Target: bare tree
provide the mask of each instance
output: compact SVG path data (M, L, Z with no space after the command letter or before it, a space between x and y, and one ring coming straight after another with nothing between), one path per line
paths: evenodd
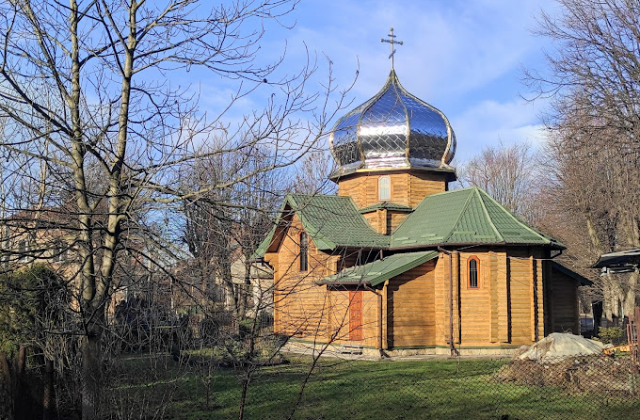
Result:
M640 191L637 186L639 147L640 122L637 103L640 98L640 74L637 70L640 63L640 26L640 7L637 2L624 0L606 0L595 2L584 0L557 0L561 10L557 18L543 13L538 34L550 38L557 48L547 54L549 71L541 73L530 71L526 74L528 83L537 88L540 95L548 95L554 97L554 108L547 123L556 133L550 156L554 162L551 183L554 187L557 206L576 228L575 232L590 242L590 253L581 257L586 267L602 252L640 246L640 238L638 232ZM606 316L609 320L623 308L624 315L633 316L638 275L635 273L626 277L604 278L602 283Z
M231 312L236 328L252 305L251 262L251 256L272 226L273 212L279 208L282 194L286 184L281 182L277 171L255 173L241 183L227 183L231 179L245 172L254 172L266 157L266 151L255 150L248 156L241 151L222 159L218 156L210 156L196 161L192 168L186 168L181 175L181 183L191 189L202 190L208 185L228 185L222 188L217 188L184 201L183 206L184 225L182 237L193 258L191 265L195 266L194 274L205 298L204 306L220 302Z
M312 106L317 94L305 95L313 64L308 64L293 76L279 77L274 73L281 59L263 66L256 64L264 19L277 19L294 8L295 0L234 1L205 10L206 5L195 0L156 2L135 1L124 3L110 0L57 2L12 0L1 5L0 12L3 27L0 66L0 112L15 135L4 137L0 144L1 155L9 164L4 179L16 187L4 201L7 216L21 232L13 238L29 237L29 246L21 249L15 241L8 241L3 253L15 257L13 263L25 263L24 259L53 258L61 253L39 244L42 231L57 231L75 262L66 266L65 276L72 278L78 309L78 331L82 361L82 418L95 419L99 410L101 339L107 326L105 314L118 283L117 270L120 259L131 260L144 268L151 264L166 265L150 248L171 244L150 229L166 206L195 198L201 193L241 183L262 172L292 165L321 137L331 116ZM197 99L190 89L171 83L170 74L197 67L207 69L214 75L240 80L237 98L263 87L272 89L264 110L246 117L236 129L198 113ZM168 184L172 171L202 155L199 145L215 133L223 139L219 147L205 153L210 156L239 151L247 153L264 143L273 153L250 171L244 171L218 185L205 185L197 192ZM37 217L19 218L20 211L58 213L43 227ZM315 118L296 123L296 114L313 108ZM331 83L325 85L325 95L334 92Z
M337 185L330 180L329 176L335 166L335 162L331 157L327 150L315 150L306 155L295 172L295 175L288 190L292 192L312 195L315 194L334 194L337 189Z
M600 254L617 249L637 248L637 212L628 205L636 200L636 192L627 177L637 172L637 158L628 153L621 155L618 147L612 143L610 136L617 136L616 131L598 130L598 135L588 138L582 129L579 134L569 129L558 131L557 136L552 138L545 152L548 159L544 166L544 186L540 200L546 207L546 214L538 222L569 246L565 260L584 275L593 278L595 297L604 303L604 316L609 322L623 314L630 314L635 304L637 273L604 276L599 277L590 267Z
M501 141L498 146L486 146L480 154L463 166L459 182L464 186L476 186L485 190L495 199L509 210L530 222L534 222L534 209L533 204L538 188L536 180L536 165L534 153L529 143L515 143L511 145L506 145Z

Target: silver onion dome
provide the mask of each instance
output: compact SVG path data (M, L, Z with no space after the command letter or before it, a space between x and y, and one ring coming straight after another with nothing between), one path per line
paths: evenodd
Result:
M427 169L453 172L453 168L448 165L454 157L456 145L455 135L446 116L440 111L406 91L399 82L394 70L392 69L387 81L379 93L338 120L330 135L330 149L339 167L330 177L337 177L361 170L390 169Z

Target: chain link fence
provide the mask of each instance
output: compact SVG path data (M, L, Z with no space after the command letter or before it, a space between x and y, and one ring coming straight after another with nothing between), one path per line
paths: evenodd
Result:
M314 360L308 357L290 357L259 365L223 363L208 353L195 353L187 360L179 363L167 356L139 356L123 359L117 369L117 375L105 397L105 418L116 419L151 418L192 419L237 419L241 410L243 384L247 384L242 416L247 419L502 419L640 419L640 375L628 356L583 356L544 361L468 358L447 359L437 358L406 360L365 361L351 359L319 358L311 371Z
M179 323L170 327L161 323L155 327L131 323L135 328L115 332L128 338L129 346L115 345L105 351L109 356L103 363L100 419L275 419L526 419L640 419L640 377L637 366L628 353L605 354L546 359L542 361L514 358L415 356L380 359L367 359L361 355L333 353L328 358L280 352L282 344L264 325L245 338L241 324L234 335L219 335L219 340L208 341L196 337ZM40 385L44 367L36 356L28 364L21 383L6 377L0 387L11 387L18 398L0 401L3 413L32 413L19 418L44 418L38 408L43 393ZM51 394L55 408L49 419L79 419L80 405L77 375L77 361L69 360L62 371L52 373L55 378L55 388ZM11 404L28 404L29 410L11 409ZM13 394L3 388L0 396ZM117 336L112 340L116 345L122 341Z

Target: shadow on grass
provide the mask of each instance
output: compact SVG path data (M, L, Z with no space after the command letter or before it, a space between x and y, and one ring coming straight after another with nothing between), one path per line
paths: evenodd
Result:
M348 362L329 360L320 364L310 380L295 419L467 419L563 419L640 418L640 403L633 399L609 399L589 394L569 395L553 387L532 387L496 382L491 378L506 361L464 361ZM166 378L153 381L140 381L136 386L146 391L145 398L149 407L167 402L166 386L172 381L174 391L166 409L165 418L182 419L237 419L240 386L234 369L220 369L213 372L210 383L211 401L208 409L205 400L206 388L202 373L197 369L183 370L167 365ZM263 368L256 373L250 387L246 412L246 419L283 419L289 414L296 398L309 361L302 358L286 365ZM128 386L134 385L128 377Z

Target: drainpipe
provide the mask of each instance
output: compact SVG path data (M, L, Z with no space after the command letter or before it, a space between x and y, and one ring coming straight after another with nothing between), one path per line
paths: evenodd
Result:
M453 257L452 252L438 246L438 250L448 255L449 257L449 340L450 354L452 357L456 355L453 332L454 332L453 311Z

